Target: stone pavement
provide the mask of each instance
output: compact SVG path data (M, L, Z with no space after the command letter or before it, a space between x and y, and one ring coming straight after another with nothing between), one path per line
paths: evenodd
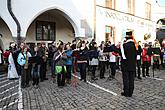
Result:
M122 76L119 70L116 75L116 80L100 79L92 83L89 80L87 83L81 82L77 79L78 83L77 87L73 87L72 85L68 85L63 88L58 88L56 83L53 83L51 79L47 81L40 83L40 88L36 89L32 86L26 89L22 89L23 97L23 106L24 110L134 110L165 110L165 70L155 70L155 78L151 77L144 78L141 80L135 79L135 90L132 98L127 98L120 95L122 88ZM18 102L20 97L19 86L19 80L7 80L7 73L0 72L0 110L21 110ZM107 70L106 77L109 75ZM152 77L152 70L150 74ZM88 75L88 81L90 78Z
M136 79L135 82L135 88L133 96L131 98L127 98L120 95L122 91L122 78L121 73L119 70L116 75L116 80L114 80L100 79L95 82L91 83L90 82L86 83L78 81L78 86L76 87L69 85L63 88L58 88L56 83L53 83L50 79L44 82L41 82L39 87L40 88L36 89L32 86L28 88L22 90L23 94L23 102L24 110L165 110L165 70L156 70L155 73L155 77L158 77L156 78L150 77L144 78L141 80ZM108 76L108 71L106 74L107 78ZM87 79L90 79L89 75Z
M18 94L19 80L8 80L7 78L7 74L1 71L0 72L0 110L17 110L18 106Z

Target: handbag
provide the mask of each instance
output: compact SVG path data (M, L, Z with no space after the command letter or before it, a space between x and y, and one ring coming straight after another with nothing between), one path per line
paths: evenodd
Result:
M98 59L94 58L91 58L93 59L89 61L89 65L98 65L99 63Z
M67 70L66 69L66 65L65 67L64 65L62 69L62 66L55 66L55 73L58 74L62 72L63 68L64 68L64 72L65 74Z

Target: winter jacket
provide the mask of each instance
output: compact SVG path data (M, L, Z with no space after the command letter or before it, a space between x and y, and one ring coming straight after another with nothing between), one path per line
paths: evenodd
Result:
M99 61L107 61L107 56L103 51L105 50L99 49Z
M31 57L31 55L28 51L27 56L26 53L24 53L20 52L18 56L17 61L19 65L24 66L26 62L26 57L29 57L27 58Z
M142 52L142 60L143 62L147 61L150 62L151 60L151 55L148 55L147 50L148 52L148 50L144 48Z
M65 66L65 61L67 58L66 54L64 53L66 52L62 53L62 54L61 56L59 51L58 51L56 52L55 53L53 59L55 61L55 65L58 66Z
M89 56L88 53L88 49L86 48L82 49L81 48L78 52L79 56L78 54L79 57L77 59L77 63L87 63L88 57Z
M124 62L124 65L125 71L136 71L136 63L137 51L133 40L130 39L129 41L128 39L124 45L123 44L124 52L126 59Z
M68 65L72 65L72 55L73 51L70 49L71 50L67 50L65 53L67 57L66 61L65 59L65 64Z
M99 55L99 50L98 52L97 48L92 48L89 52L89 58L91 61L93 57L94 58L97 59Z

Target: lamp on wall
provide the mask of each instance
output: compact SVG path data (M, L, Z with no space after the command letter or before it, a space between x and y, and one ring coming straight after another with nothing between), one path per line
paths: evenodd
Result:
M4 37L3 36L0 32L0 38Z

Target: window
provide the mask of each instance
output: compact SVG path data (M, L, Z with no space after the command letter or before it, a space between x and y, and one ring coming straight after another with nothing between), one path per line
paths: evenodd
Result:
M115 9L116 1L114 0L106 0L105 2L105 6L108 8Z
M114 42L115 40L115 29L114 28L110 26L106 26L105 29L105 41L109 41Z
M145 15L147 19L151 19L151 4L146 2L145 7Z
M41 40L46 41L50 40L48 41L54 41L55 39L55 23L53 22L41 21L37 21L36 24L36 40Z
M127 0L128 4L127 2L128 6L128 13L133 14L134 15L135 10L134 12L135 8L135 0Z

